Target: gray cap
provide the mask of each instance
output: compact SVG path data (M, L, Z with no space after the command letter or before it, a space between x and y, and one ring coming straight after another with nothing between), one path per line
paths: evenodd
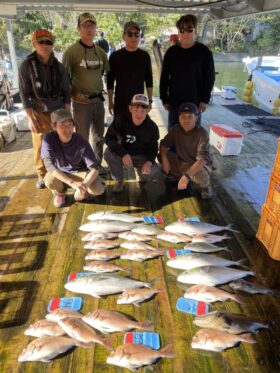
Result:
M186 102L182 104L179 107L179 114L183 113L184 112L188 112L193 114L198 115L198 109L196 105L192 103L188 102Z
M133 21L128 21L130 22L125 23L124 28L124 33L126 33L129 29L134 28L138 30L139 31L140 31L140 27L137 23Z
M150 103L149 105L149 100L147 96L143 94L137 94L133 96L131 103L131 105L135 104L139 104L144 105L147 107L149 107Z
M63 109L57 109L57 110L51 113L51 122L54 123L58 122L62 122L68 119L74 120L73 119L72 115L70 111L71 110Z

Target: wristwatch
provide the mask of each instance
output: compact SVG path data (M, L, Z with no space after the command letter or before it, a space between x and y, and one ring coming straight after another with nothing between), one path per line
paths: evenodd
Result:
M184 173L184 177L185 175L187 179L190 180L191 180L191 178L189 174L188 173Z

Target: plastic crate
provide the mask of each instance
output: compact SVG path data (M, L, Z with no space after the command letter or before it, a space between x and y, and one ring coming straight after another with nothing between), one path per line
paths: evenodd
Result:
M273 171L273 175L280 178L280 139L279 137L278 145L278 149L275 160L274 165Z
M280 226L280 176L278 177L274 174L270 177L270 182L266 198L265 204L267 207L276 217L278 225Z
M258 230L256 236L263 244L266 248L270 257L276 260L280 260L280 227L274 214L270 212L266 205L264 205L262 211L262 215L260 221Z

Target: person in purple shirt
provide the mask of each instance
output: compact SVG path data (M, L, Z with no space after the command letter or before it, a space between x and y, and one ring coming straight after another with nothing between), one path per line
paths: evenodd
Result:
M105 182L99 177L98 168L98 161L96 156L88 142L80 135L74 131L74 122L70 111L66 109L58 109L51 114L52 127L53 131L46 134L43 139L41 153L47 173L44 179L46 187L51 190L54 195L54 207L65 207L65 194L68 186L75 190L74 197L75 201L80 201L86 199L102 194L105 189Z

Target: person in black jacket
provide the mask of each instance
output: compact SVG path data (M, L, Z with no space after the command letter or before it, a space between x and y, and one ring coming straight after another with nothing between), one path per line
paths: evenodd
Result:
M164 107L168 112L168 126L169 130L173 126L179 123L178 112L180 105L185 102L190 102L196 105L199 111L198 122L199 124L201 113L205 111L210 100L212 90L214 85L215 77L215 72L212 52L203 44L196 41L197 18L193 15L184 15L177 21L176 26L178 30L180 44L170 47L166 52L164 56L160 82L160 97Z
M124 172L123 167L135 166L141 182L155 178L159 178L160 170L155 161L158 150L159 131L156 123L152 121L148 115L149 108L149 101L148 97L142 94L136 94L133 97L128 111L121 113L115 117L105 136L105 142L107 146L104 154L104 158L108 164L113 178L117 181L112 190L117 193L122 192L124 185Z

